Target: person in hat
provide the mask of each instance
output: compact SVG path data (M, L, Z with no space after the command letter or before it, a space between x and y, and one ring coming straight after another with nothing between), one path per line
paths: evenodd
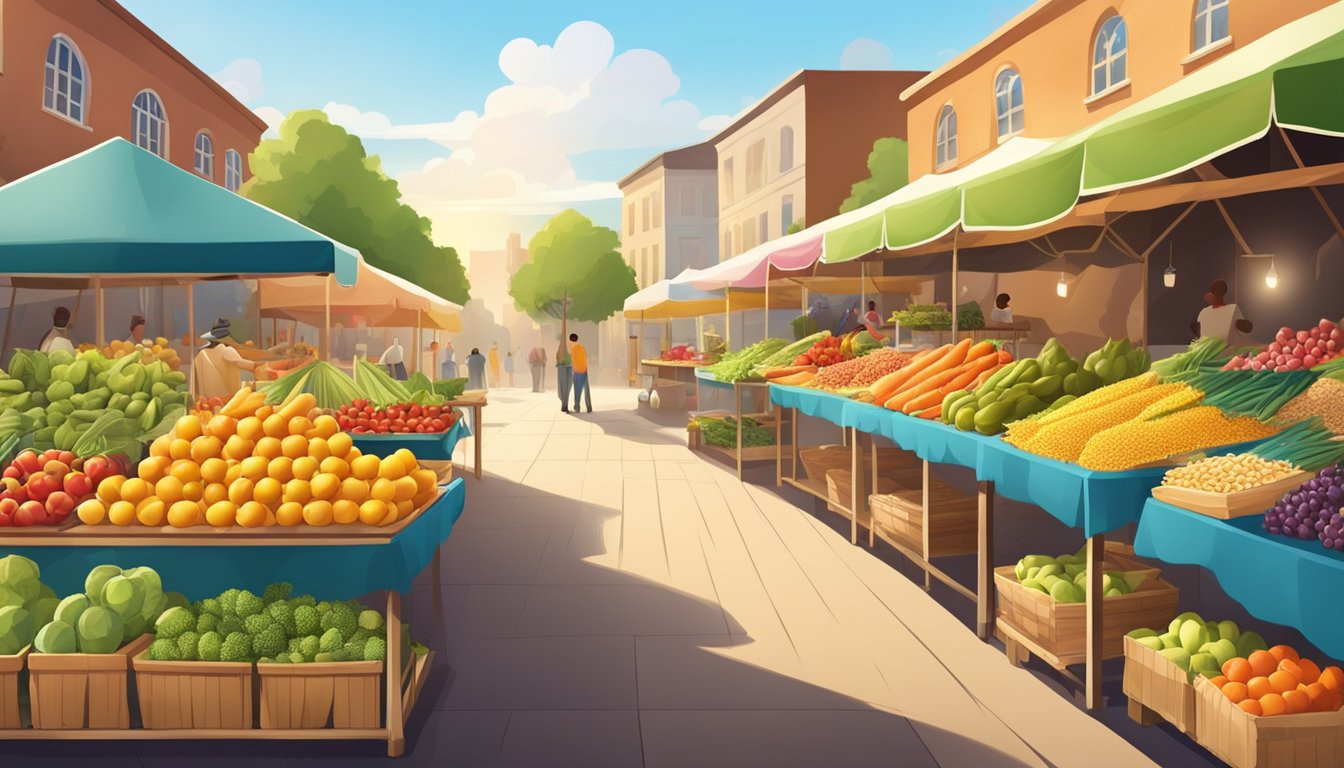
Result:
M53 313L53 326L44 337L39 347L39 351L46 353L62 350L72 353L76 351L68 336L68 327L71 316L70 310L63 306L58 306Z
M399 338L394 337L391 344L384 352L378 361L378 365L386 369L390 376L396 380L403 381L408 380L408 375L404 360L404 350L399 342Z
M234 346L225 340L231 340L231 327L229 319L219 318L211 330L200 336L208 343L194 358L195 383L198 396L204 398L217 397L227 399L241 388L240 370L255 371L259 364L244 359Z

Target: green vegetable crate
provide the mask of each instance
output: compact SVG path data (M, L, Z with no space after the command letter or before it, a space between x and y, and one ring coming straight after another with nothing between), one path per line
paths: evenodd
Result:
M262 729L368 729L380 727L384 661L360 661L356 662L319 662L299 664L271 663L258 663L256 667L260 681L260 725Z
M253 728L254 702L253 687L253 666L251 662L155 661L147 659L147 651L133 656L131 663L134 670L139 711L143 729L165 729L232 730Z
M128 686L131 657L146 649L154 636L145 633L113 653L103 654L72 653L66 654L29 653L27 660L29 676L32 727L39 730L78 729L127 729L130 725Z
M21 727L19 695L21 675L26 659L30 652L31 646L25 646L19 653L12 655L0 655L0 729L16 729Z

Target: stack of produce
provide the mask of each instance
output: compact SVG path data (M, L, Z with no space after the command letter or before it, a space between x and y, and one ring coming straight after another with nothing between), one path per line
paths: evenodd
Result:
M243 388L218 414L205 423L193 415L183 416L170 432L152 443L149 457L139 463L136 477L111 476L98 485L97 497L79 506L78 515L85 524L101 524L187 527L205 524L216 528L345 524L386 525L406 517L434 497L438 479L433 471L421 468L411 452L403 449L385 458L361 454L333 416L317 413L315 396L304 392L278 407L262 404L266 395Z
M855 388L861 388L866 392L869 387L882 377L901 369L912 362L914 356L888 348L880 348L860 357L819 369L807 385L820 389L831 391L842 391Z
M917 304L908 305L906 309L893 312L890 318L890 322L906 329L915 330L947 330L951 328L952 316L943 303L923 305Z
M1287 327L1280 328L1274 340L1258 353L1235 356L1224 366L1224 370L1274 371L1279 372L1301 369L1308 369L1339 356L1344 346L1344 330L1331 321L1322 319L1317 325L1309 329L1296 331Z
M1149 628L1136 629L1128 633L1129 637L1165 657L1186 672L1190 683L1201 674L1215 681L1218 674L1234 659L1266 652L1267 645L1261 636L1253 631L1242 633L1235 622L1226 620L1220 622L1206 621L1196 613L1185 612L1173 619L1163 632Z
M165 611L188 603L181 593L163 593L161 578L156 571L147 567L122 569L114 565L100 565L92 569L85 579L85 591L67 596L59 602L35 636L34 648L41 653L74 653L109 654L148 631Z
M0 656L16 654L33 641L38 629L50 621L59 603L54 591L40 580L41 575L38 565L26 557L11 554L0 558Z
M764 359L758 367L763 371L782 366L790 366L797 357L813 347L818 340L830 336L830 331L821 331L806 336L781 348Z
M355 601L339 602L318 601L310 595L290 597L292 586L286 583L268 585L261 597L247 590L230 589L215 597L165 611L154 626L155 638L148 649L147 658L156 661L202 661L284 663L379 661L386 659L386 624L382 614ZM403 624L403 658L408 658L409 634Z
M974 430L991 436L1003 431L1004 424L1042 411L1056 404L1062 404L1099 386L1097 374L1080 369L1078 363L1070 357L1059 342L1051 338L1038 356L1009 363L984 380L950 393L943 401L943 408L939 415L945 423L952 424L964 431Z
M79 458L69 451L61 452L53 449L41 454L29 449L21 452L5 469L0 482L0 527L43 525L60 525L82 503L92 498L97 487L105 478L127 472L127 466L120 456Z
M690 361L695 359L696 355L694 348L686 345L677 345L661 353L660 358L665 361Z
M1056 602L1079 603L1086 602L1086 583L1088 572L1085 552L1081 552L1053 557L1042 555L1030 555L1019 560L1015 567L1015 575L1023 586L1050 595ZM1102 578L1103 598L1131 594L1145 580L1142 573L1130 574L1119 571L1106 571Z
M983 312L978 302L970 301L958 305L957 310L958 331L979 330L985 328L985 321Z
M1320 417L1329 431L1335 434L1344 434L1344 382L1335 378L1323 376L1310 385L1305 392L1301 393L1278 409L1277 417L1286 421L1297 421Z
M1151 370L1157 373L1160 379L1165 382L1188 381L1197 375L1203 366L1211 365L1220 366L1218 362L1227 352L1226 344L1222 340L1214 338L1202 338L1191 343L1185 351L1151 365Z
M1102 348L1089 355L1084 361L1083 370L1095 374L1103 385L1108 385L1148 371L1152 360L1145 349L1133 347L1127 339L1115 340L1111 339Z
M798 356L792 363L797 366L804 365L813 365L819 367L824 367L836 364L851 359L853 355L852 350L844 348L850 337L826 336L818 341L809 349Z
M1272 419L1283 406L1306 391L1317 378L1316 372L1303 370L1281 372L1265 371L1214 371L1204 370L1190 379L1190 383L1205 393L1204 402L1229 414L1253 416L1263 421Z
M721 418L705 417L696 417L692 423L699 429L703 440L706 444L736 449L738 424L735 418L730 416ZM774 445L774 433L752 418L744 417L742 421L742 447L758 447Z
M1298 468L1286 461L1265 459L1253 453L1243 453L1208 457L1167 471L1162 482L1164 486L1180 487L1220 494L1230 494L1277 482L1298 473Z
M1319 419L1314 418L1295 423L1272 438L1251 448L1252 452L1265 459L1286 461L1300 470L1313 471L1344 461L1344 442L1338 439L1324 427Z
M998 350L992 342L984 341L973 344L968 338L954 345L948 345L918 356L908 365L881 378L868 388L874 403L882 403L887 409L927 418L939 418L946 398L965 391L990 378L1010 362L1012 357L1006 352Z
M189 397L183 390L186 376L157 361L145 366L133 355L111 362L96 351L87 351L75 356L61 350L49 354L17 349L11 360L8 374L0 373L0 443L13 435L31 439L31 447L42 452L51 449L73 451L78 457L114 452L135 459L141 455L144 443L153 439L185 412Z
M287 400L296 392L310 394L315 398L318 408L334 409L363 396L361 388L344 372L327 362L319 360L289 372L274 381L259 385L258 389L266 394L266 401L274 404Z
M368 400L360 398L348 405L344 405L337 409L336 418L341 429L355 434L378 433L442 433L452 428L460 418L460 414L450 408L433 405L422 406L414 403L399 403L384 407L376 407Z
M1315 537L1328 549L1344 553L1344 519L1341 515L1341 508L1344 504L1344 472L1335 464L1322 469L1298 488L1285 494L1272 508L1266 510L1263 525L1266 531L1272 534L1306 540Z
M704 368L720 382L734 382L756 378L755 368L762 366L779 352L787 347L796 346L802 342L789 345L782 339L768 338L737 351L724 354L718 362Z
M174 371L180 370L182 362L176 349L171 346L169 340L163 337L147 339L137 344L128 340L116 339L101 349L91 344L80 345L78 352L95 350L111 361L134 354L138 354L140 362L147 365L157 360L165 363Z

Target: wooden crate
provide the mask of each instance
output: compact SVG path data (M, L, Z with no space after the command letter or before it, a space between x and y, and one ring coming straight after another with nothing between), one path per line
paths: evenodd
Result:
M146 651L131 658L142 725L145 729L165 729L232 730L253 728L253 668L251 662L154 661L146 658Z
M1195 688L1189 682L1187 673L1169 659L1127 635L1123 640L1125 660L1122 689L1129 700L1129 711L1131 718L1143 725L1152 725L1157 717L1167 721L1182 732L1194 737L1196 730L1195 701Z
M256 667L260 682L260 725L261 729L364 729L381 727L382 676L385 662L379 661L290 664L258 663Z
M145 634L128 643L116 652L109 654L53 654L29 653L28 660L32 726L36 729L127 729L130 724L130 706L128 688L130 658L148 647L154 635Z
M995 568L998 622L1005 627L1010 637L1016 634L1035 647L1030 649L1057 669L1086 661L1086 603L1059 603L1047 594L1022 586L1016 577L1014 566ZM1126 633L1136 628L1162 626L1177 613L1178 588L1152 575L1130 594L1105 598L1102 620L1102 659L1118 658L1124 655L1123 639ZM1134 571L1136 565L1109 548L1103 570Z
M969 554L977 552L978 519L977 498L963 494L936 477L931 477L929 491L930 515L930 546L929 557ZM923 551L923 489L903 489L888 493L873 494L869 500L874 525L916 552Z
M25 661L31 650L31 646L26 646L16 655L0 655L0 729L17 729L21 727L19 696L20 677L25 665Z
M1279 481L1228 494L1210 492L1181 487L1160 485L1153 489L1152 494L1158 500L1204 515L1225 520L1262 513L1286 493L1294 490L1313 476L1311 472L1298 472Z
M1233 768L1336 768L1344 763L1344 711L1282 715L1263 717L1248 714L1229 700L1208 680L1201 677L1195 681L1195 740Z
M840 445L824 445L819 447L799 449L799 457L807 480L820 484L825 482L826 472L835 469L851 470L852 458L852 447ZM896 448L879 448L877 452L877 470L879 475L893 479L905 486L917 484L922 467L920 460L913 453ZM860 461L864 471L870 471L872 463L868 451L861 451Z
M826 472L825 476L828 500L828 510L846 515L852 500L852 491L851 472L847 469L833 469ZM895 481L885 476L879 476L876 485L880 493L894 493L900 488ZM860 521L866 525L869 517L866 512L860 515Z

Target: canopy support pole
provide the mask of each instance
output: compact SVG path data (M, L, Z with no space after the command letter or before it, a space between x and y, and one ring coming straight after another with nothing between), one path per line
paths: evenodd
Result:
M765 314L764 321L764 334L763 338L769 338L770 304L770 289L769 266L767 263L767 272L765 286L765 293L764 300L765 306L764 310Z
M6 323L3 338L3 343L0 343L0 360L5 359L9 348L17 291L17 287L11 286L11 291L9 303L7 310Z
M725 288L725 351L730 353L732 349L731 340L731 294L729 288Z
M1344 241L1344 226L1324 198L1318 187L1312 185L1309 189L1320 207L1333 226L1338 236ZM1278 126L1278 130L1294 161L1298 168L1305 168L1300 156L1286 131L1282 126ZM1318 257L1317 263L1316 278L1320 278L1320 261Z
M1233 221L1221 199L1218 199L1214 201L1221 215L1237 242L1243 249L1243 254L1250 254L1254 253Z
M187 319L189 344L186 351L188 355L188 391L193 399L197 396L194 361L195 359L194 348L197 338L195 320L194 293L194 283L187 283Z
M254 281L256 298L257 300L256 318L255 343L259 349L265 349L261 303L261 284L259 279Z
M1190 204L1149 246L1147 249L1140 254L1145 262L1152 253L1185 219L1197 206L1198 202Z
M422 318L423 312L417 312L415 332L415 347L414 364L416 373L422 371L422 353L421 349L423 345Z
M319 355L320 359L330 362L331 358L330 349L331 319L331 304L330 291L331 275L324 280L324 320L320 335L319 346Z
M860 285L861 289L860 294L861 298L860 307L860 318L866 315L867 309L867 294L866 290L867 286L867 277L866 262L860 261ZM862 321L859 325L862 326Z
M95 337L97 345L101 348L106 345L105 323L104 310L104 295L101 276L94 275L93 282L95 310Z
M957 342L958 330L958 324L957 305L958 293L957 289L959 264L958 237L962 227L958 225L953 232L952 266L951 271L951 285L952 299L950 303L952 338L953 343Z

